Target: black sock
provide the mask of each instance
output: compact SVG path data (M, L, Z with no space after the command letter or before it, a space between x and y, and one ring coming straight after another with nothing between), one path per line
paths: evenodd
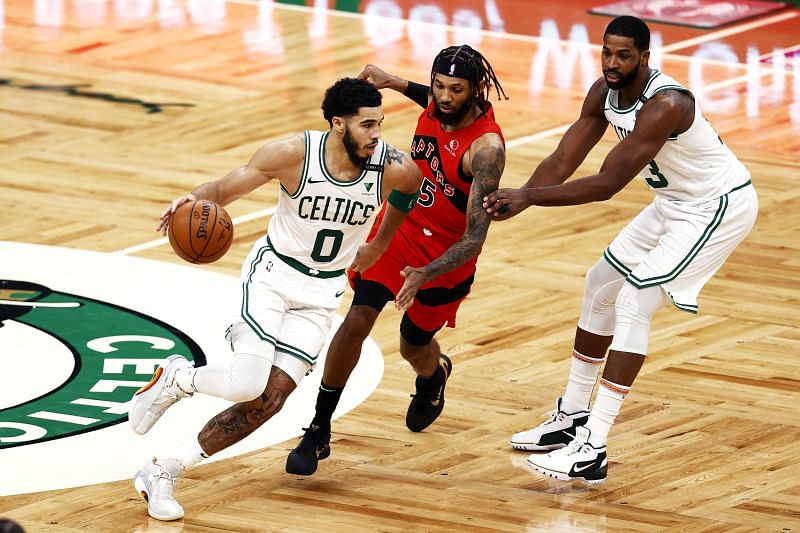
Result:
M330 430L332 416L339 401L344 387L336 388L327 386L323 381L319 388L316 406L316 412L312 424L324 429Z

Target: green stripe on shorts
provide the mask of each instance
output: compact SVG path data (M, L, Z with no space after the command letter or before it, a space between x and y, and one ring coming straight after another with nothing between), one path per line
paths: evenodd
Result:
M259 337L262 340L268 342L273 345L277 345L277 339L273 336L265 332L258 322L251 316L248 310L249 294L249 290L250 282L243 283L243 294L241 314L243 319Z
M714 231L718 228L722 221L729 202L727 194L719 198L719 206L711 222L689 252L678 264L674 269L667 273L662 275L642 279L638 278L631 273L628 277L628 281L638 288L645 288L662 284L675 279L691 262L711 237Z
M312 365L316 362L317 358L316 356L311 356L305 352L293 346L287 344L279 340L276 346L276 350L280 351L301 360L306 363Z

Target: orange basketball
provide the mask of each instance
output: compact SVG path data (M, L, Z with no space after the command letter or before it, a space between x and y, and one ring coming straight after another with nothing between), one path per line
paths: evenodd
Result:
M209 200L197 200L183 203L175 210L170 219L168 229L168 234L170 245L178 256L191 263L211 263L221 258L231 246L233 235L233 224L228 214L223 207Z

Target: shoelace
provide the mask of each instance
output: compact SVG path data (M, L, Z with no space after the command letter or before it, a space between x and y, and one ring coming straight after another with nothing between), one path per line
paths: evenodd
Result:
M575 437L570 443L564 450L565 455L572 455L583 452L583 451L590 452L591 448L587 441L582 441Z
M154 485L157 486L158 494L158 498L171 498L174 490L175 479L167 470L162 467L155 479ZM162 479L167 483L159 483Z
M157 412L162 412L184 396L192 397L193 393L188 393L182 390L175 380L175 371L172 376L165 378L168 382L164 386L162 393L164 396L154 402L152 409Z
M323 440L318 429L316 428L309 427L307 428L302 428L305 433L301 440L300 444L298 446L298 450L302 449L304 451L310 450L315 453L323 448L324 449Z
M563 412L554 410L547 413L547 415L549 418L543 425L548 425L556 422L560 422L564 420L565 416Z

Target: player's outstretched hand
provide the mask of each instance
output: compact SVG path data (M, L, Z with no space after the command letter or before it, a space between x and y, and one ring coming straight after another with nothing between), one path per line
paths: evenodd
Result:
M188 195L172 200L171 204L163 211L160 217L159 223L156 228L156 231L160 231L162 235L166 235L170 218L177 208L184 203L191 201L195 201L198 199L192 194L188 194Z
M361 245L358 250L354 259L350 267L350 269L356 272L362 272L373 266L384 250L370 242Z
M493 220L505 220L516 215L528 207L527 199L525 190L504 188L491 193L483 199L483 206L486 210L493 218Z
M398 293L395 298L395 307L401 311L406 311L413 304L416 294L421 286L427 281L428 277L424 268L416 268L407 266L401 271L401 275L405 278L404 284Z
M360 79L368 81L374 85L377 89L381 89L389 87L391 82L392 77L380 68L372 64L368 64L357 77Z

